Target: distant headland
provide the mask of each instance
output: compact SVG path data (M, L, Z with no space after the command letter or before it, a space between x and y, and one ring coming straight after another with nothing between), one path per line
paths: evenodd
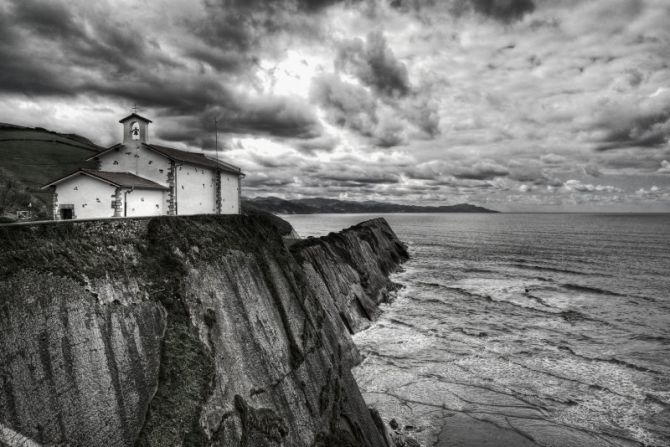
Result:
M286 200L276 197L259 197L255 198L243 198L243 208L253 208L277 214L306 214L329 213L498 213L498 211L491 210L486 208L469 204L463 204L439 206L427 206L409 205L371 201L349 201L325 198L317 198Z

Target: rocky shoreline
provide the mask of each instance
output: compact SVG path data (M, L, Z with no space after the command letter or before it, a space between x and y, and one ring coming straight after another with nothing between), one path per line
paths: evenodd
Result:
M378 429L382 420L369 411L349 370L360 360L350 334L367 326L395 286L387 277L407 258L406 249L383 219L372 220L322 238L299 241L288 250L273 224L263 217L231 216L195 216L40 224L0 228L0 293L4 298L0 315L0 385L0 442L9 445L161 446L166 445L221 446L388 446L388 437Z

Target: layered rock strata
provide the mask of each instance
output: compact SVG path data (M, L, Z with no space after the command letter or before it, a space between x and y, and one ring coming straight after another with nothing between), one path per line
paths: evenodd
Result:
M409 258L406 247L397 237L385 219L378 218L358 224L338 233L331 233L326 237L306 239L292 246L291 251L301 264L310 284L316 289L326 307L334 306L341 320L351 334L367 328L379 313L379 304L388 301L391 292L395 291L398 286L389 279L389 274L396 270L400 264Z
M0 445L144 446L386 446L386 440L377 429L349 370L358 357L348 331L363 327L392 287L387 276L407 254L384 220L371 221L326 238L295 244L289 253L274 226L264 218L240 216L191 216L41 224L0 228Z

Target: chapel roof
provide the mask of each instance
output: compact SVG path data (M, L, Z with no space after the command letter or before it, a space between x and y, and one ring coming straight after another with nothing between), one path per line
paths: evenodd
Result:
M224 171L236 174L242 174L241 169L231 164L222 161L207 157L205 154L201 153L185 151L173 148L151 144L143 143L144 146L157 152L173 160L197 165L207 167L220 169Z
M218 169L222 171L238 175L244 175L239 167L233 165L207 156L203 153L193 152L152 144L142 143L144 147L165 157L174 161L192 164L203 167ZM118 143L88 158L87 162L114 150L120 150L126 147L122 144Z
M119 121L119 123L123 123L129 120L134 118L137 119L144 121L148 123L152 123L152 121L147 118L143 117L140 115L136 113L131 113L131 114L123 118Z
M167 190L168 188L150 180L128 172L115 172L103 171L81 168L73 172L51 182L43 186L42 189L62 182L76 175L85 175L105 182L117 187L129 188Z

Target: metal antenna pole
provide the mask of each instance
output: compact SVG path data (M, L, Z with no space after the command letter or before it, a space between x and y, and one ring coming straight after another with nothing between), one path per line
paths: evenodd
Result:
M217 162L219 158L218 155L218 129L217 118L214 118L215 132L215 147Z
M217 119L215 116L214 120L215 130L215 141L216 161L217 165L216 174L217 178L216 182L218 190L216 193L217 203L217 212L219 215L222 211L222 207L221 188L222 187L221 180L221 173L219 165L218 140L218 126Z

